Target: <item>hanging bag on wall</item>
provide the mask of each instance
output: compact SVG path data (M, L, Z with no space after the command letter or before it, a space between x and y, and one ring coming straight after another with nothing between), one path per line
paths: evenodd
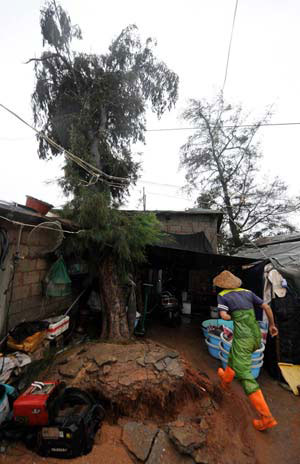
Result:
M67 296L71 294L71 281L66 268L64 261L61 256L52 266L49 271L45 278L44 283L44 292L45 296L50 297L58 297Z

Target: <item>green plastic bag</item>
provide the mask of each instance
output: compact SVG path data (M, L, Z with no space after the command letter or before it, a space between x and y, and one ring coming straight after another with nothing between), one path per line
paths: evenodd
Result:
M72 292L71 285L71 281L66 268L64 261L61 256L52 266L49 271L45 278L44 285L44 290L45 296L50 297L61 297L70 295Z

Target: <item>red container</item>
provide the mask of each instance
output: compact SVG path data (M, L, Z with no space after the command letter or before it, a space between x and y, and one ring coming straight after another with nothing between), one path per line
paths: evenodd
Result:
M22 394L13 402L13 412L14 420L19 423L30 426L45 426L49 424L49 404L54 397L56 397L59 390L60 381L55 381L51 382L35 382Z
M26 206L34 210L43 215L46 215L49 211L49 210L53 208L53 205L50 204L30 196L26 196Z

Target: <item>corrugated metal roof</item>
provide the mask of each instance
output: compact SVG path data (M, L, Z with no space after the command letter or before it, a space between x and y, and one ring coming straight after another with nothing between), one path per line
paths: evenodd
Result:
M280 243L273 243L268 245L250 248L251 247L246 247L240 250L235 256L240 257L249 258L259 260L271 259L275 259L278 264L282 266L292 265L296 265L300 266L300 240L295 240L293 241L284 241Z
M251 264L255 261L249 258L240 257L210 253L203 253L180 249L174 249L166 247L152 246L147 246L147 252L148 262L155 267L163 269L167 266L170 266L174 268L186 268L196 270L219 266L227 266L234 265L239 266Z
M180 214L187 215L214 215L223 216L223 212L218 210L207 209L197 208L190 208L192 209L184 210L147 210L146 212L150 213L161 214L176 215ZM143 211L139 210L123 210L132 213L140 213Z
M174 215L178 214L191 215L207 215L205 214L212 215L220 215L224 216L222 212L218 210L207 209L199 208L191 208L193 209L183 210L177 210L179 211L173 210L156 210L150 211L156 214L167 214Z
M292 234L280 235L264 238L262 238L256 241L256 245L259 247L267 245L272 245L270 244L289 242L300 241L300 234L298 233L294 233Z

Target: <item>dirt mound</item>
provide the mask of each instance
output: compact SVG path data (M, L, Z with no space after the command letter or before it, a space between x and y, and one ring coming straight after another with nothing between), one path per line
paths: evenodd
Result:
M52 379L62 379L73 385L96 393L115 416L125 415L138 419L145 419L150 418L164 421L176 418L182 406L190 401L201 400L213 393L213 386L206 377L191 369L187 362L175 351L160 345L149 342L150 343L134 343L127 345L105 343L87 344L80 348L58 358L48 373Z
M224 394L218 387L213 385L206 375L195 370L189 364L179 353L162 345L148 341L128 344L90 343L61 355L47 373L47 378L64 380L69 384L94 392L103 401L107 411L107 419L113 428L121 421L123 429L123 439L116 445L125 448L132 462L159 463L160 452L168 446L169 459L161 462L165 464L178 462L187 463L231 464L239 463L252 464L257 462L254 458L248 432L249 409L246 400L234 398L229 394ZM140 448L142 436L147 442L144 461L138 452L132 451Z

